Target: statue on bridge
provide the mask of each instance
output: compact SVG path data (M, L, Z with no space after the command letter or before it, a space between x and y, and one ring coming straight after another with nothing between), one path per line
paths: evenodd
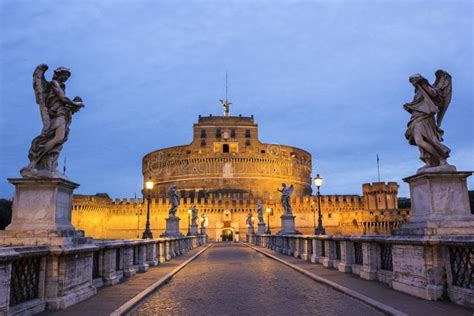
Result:
M199 219L198 212L196 205L193 205L192 210L192 223L193 227L195 224L197 227L197 220Z
M279 193L280 191L281 193L281 203L284 210L284 215L292 215L292 209L290 201L291 194L293 193L294 188L293 184L292 186L291 184L289 188L285 183L282 183L282 189L277 189Z
M450 149L442 143L444 131L440 128L444 116L450 103L452 94L452 82L451 77L445 70L439 70L435 73L436 79L432 86L425 77L419 74L410 75L409 81L415 88L415 95L413 101L408 103L404 104L404 109L412 115L407 125L405 136L409 144L418 146L420 153L420 158L425 164L422 168L418 169L418 173L425 171L456 171L455 167L446 163L450 153Z
M178 208L180 203L180 199L179 194L178 194L176 189L176 185L171 185L168 190L168 195L171 206L170 210L169 211L169 217L176 217L176 212Z
M258 216L259 224L263 224L264 223L263 212L263 205L261 200L259 200L257 204L257 212Z
M252 213L248 213L247 218L247 224L250 228L251 227L253 226Z
M84 105L82 99L77 96L72 100L65 96L65 83L71 75L70 69L64 67L60 67L55 70L51 81L47 81L45 77L45 73L49 67L45 64L40 64L36 68L33 74L33 87L35 94L36 102L39 106L43 127L40 135L33 139L28 156L30 162L28 166L21 169L20 172L23 177L28 178L44 177L53 178L65 178L65 175L61 174L57 171L57 161L63 145L68 140L69 129L72 119L72 115L79 111Z

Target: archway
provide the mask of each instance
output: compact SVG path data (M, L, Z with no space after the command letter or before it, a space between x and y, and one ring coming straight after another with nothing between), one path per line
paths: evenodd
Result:
M227 228L222 230L222 241L233 241L233 230L229 228Z

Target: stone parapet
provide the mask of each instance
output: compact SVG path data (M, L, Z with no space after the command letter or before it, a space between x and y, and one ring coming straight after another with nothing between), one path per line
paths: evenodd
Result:
M0 314L31 314L38 313L44 310L60 310L89 298L97 292L97 286L112 286L117 283L125 276L133 275L136 271L145 272L151 267L159 265L159 254L164 248L178 256L207 243L206 237L200 235L172 239L168 238L163 238L148 240L94 240L90 243L73 246L21 246L0 248Z
M316 263L320 263L327 268L334 268L346 273L353 273L364 279L378 281L385 283L392 288L414 296L429 300L440 300L445 292L454 303L474 308L474 291L471 287L472 281L472 258L474 254L474 236L470 235L462 236L373 236L361 235L325 235L321 236L295 235L287 235L283 236L262 234L249 236L249 243L259 246L268 248L283 254L295 256Z

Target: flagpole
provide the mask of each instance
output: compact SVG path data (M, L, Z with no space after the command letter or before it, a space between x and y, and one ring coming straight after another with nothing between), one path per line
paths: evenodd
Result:
M379 161L379 157L377 153L377 164L378 178L378 182L380 182L380 174Z

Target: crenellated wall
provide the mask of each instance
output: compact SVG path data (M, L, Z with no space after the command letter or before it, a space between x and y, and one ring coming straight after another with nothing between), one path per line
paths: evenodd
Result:
M116 238L121 239L141 237L141 233L145 229L147 202L140 199L111 199L106 195L84 196L74 195L72 222L75 227L85 231L87 236L98 238ZM409 210L400 210L390 207L374 209L369 209L366 201L370 201L371 189L380 187L380 182L374 185L364 184L363 188L364 196L353 195L321 196L321 206L323 218L323 223L328 233L333 234L366 234L389 233L391 228L395 227L409 217ZM199 197L188 196L181 198L177 216L181 218L181 230L183 234L187 233L188 210L195 204L200 214L205 213L207 217L206 230L211 240L220 240L223 229L231 229L236 239L247 232L247 213L252 213L255 219L255 229L257 225L257 203L259 198L247 193L217 193ZM301 232L309 234L314 231L315 214L317 216L317 196L305 196L292 198L293 211L296 216L296 226ZM150 199L150 220L153 233L157 236L165 230L165 219L170 208L170 204L166 196ZM262 193L264 210L271 208L270 225L271 229L274 233L280 229L280 216L284 213L276 193L272 196ZM395 189L392 182L386 185L386 195L391 197ZM267 222L266 212L263 219ZM381 198L386 196L382 194Z

